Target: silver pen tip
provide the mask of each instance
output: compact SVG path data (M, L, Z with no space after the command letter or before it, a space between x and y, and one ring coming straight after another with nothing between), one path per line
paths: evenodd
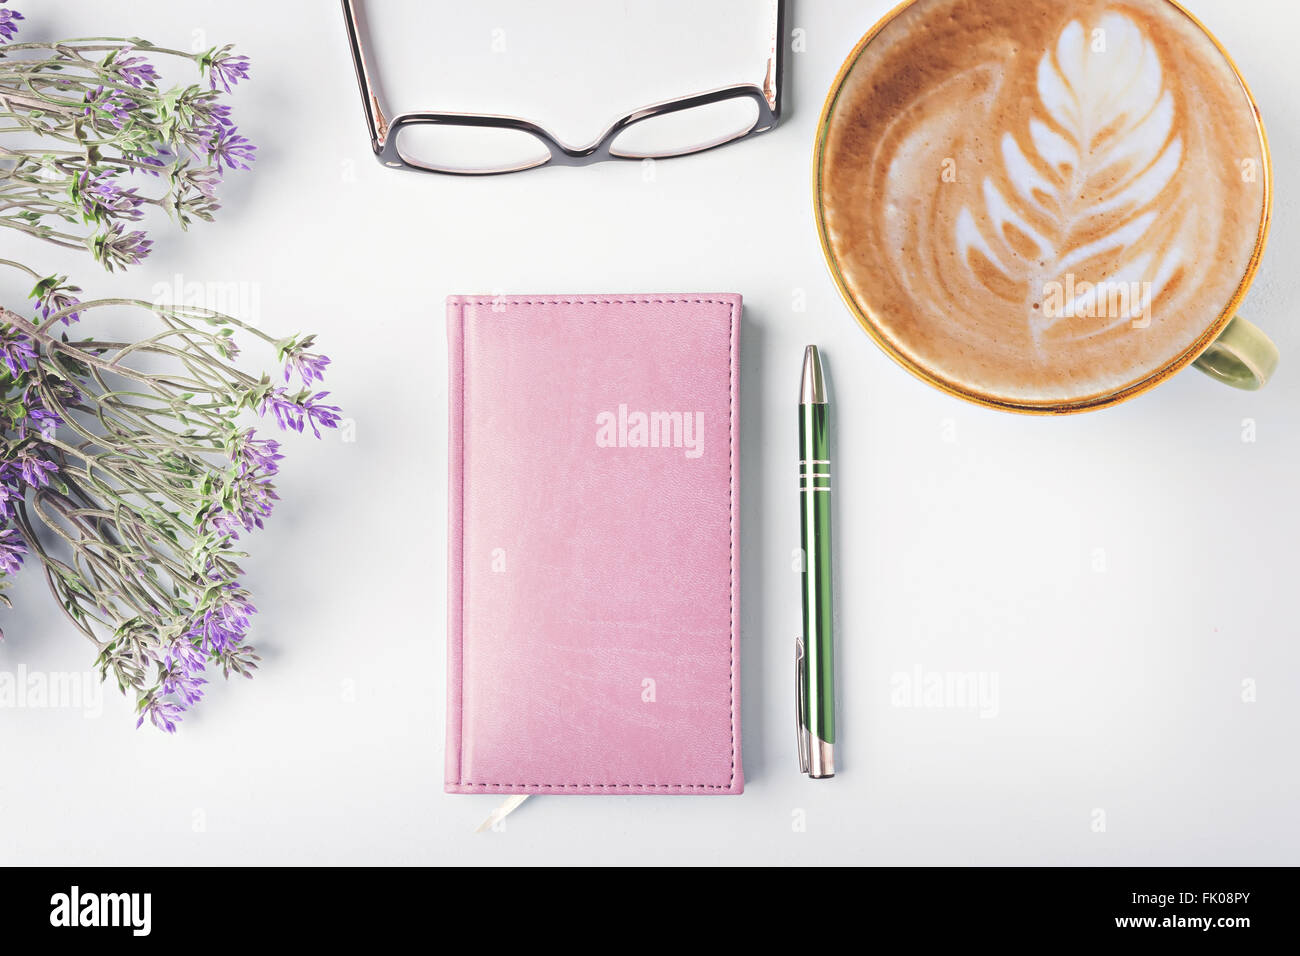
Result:
M817 347L810 344L806 349L802 375L800 404L827 404L826 392L821 361Z

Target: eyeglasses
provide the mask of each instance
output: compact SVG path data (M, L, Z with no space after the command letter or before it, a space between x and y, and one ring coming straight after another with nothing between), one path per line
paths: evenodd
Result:
M521 118L487 114L419 111L387 116L375 90L353 0L341 0L373 152L385 166L456 175L490 175L517 172L549 165L584 166L609 160L639 160L677 157L702 152L771 130L777 125L781 114L785 0L769 0L772 25L770 46L763 85L739 84L648 106L622 117L592 144L581 149L566 145L542 127Z

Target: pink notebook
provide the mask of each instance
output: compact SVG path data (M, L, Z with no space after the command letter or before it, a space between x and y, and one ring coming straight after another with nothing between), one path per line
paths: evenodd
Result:
M743 791L740 739L738 553L738 347L742 298L728 294L692 295L452 297L448 299L450 394L448 705L445 787L448 792L724 794Z

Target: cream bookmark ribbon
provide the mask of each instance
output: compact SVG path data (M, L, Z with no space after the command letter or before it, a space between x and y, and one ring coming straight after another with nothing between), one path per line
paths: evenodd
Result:
M528 799L531 794L511 795L490 813L474 832L481 833L490 830Z

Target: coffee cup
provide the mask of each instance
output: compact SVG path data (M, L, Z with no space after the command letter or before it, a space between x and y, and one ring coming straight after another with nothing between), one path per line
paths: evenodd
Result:
M881 348L909 371L951 394L991 407L1026 413L1067 414L1111 406L1149 390L1191 364L1235 388L1256 389L1265 384L1278 366L1278 350L1262 331L1237 315L1264 251L1271 211L1272 174L1266 136L1253 96L1228 54L1204 26L1174 0L907 0L865 36L844 63L823 109L814 156L815 216L827 264L850 310Z

